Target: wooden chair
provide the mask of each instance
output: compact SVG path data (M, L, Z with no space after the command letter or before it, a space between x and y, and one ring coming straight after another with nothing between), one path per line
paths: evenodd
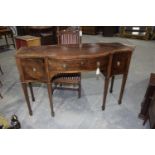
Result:
M54 91L56 89L69 90L73 90L78 91L78 96L80 99L81 95L81 73L77 72L75 73L60 73L55 76L52 79L52 83L55 85L52 87L52 91ZM57 32L58 45L60 46L63 45L68 46L79 45L81 42L80 31L78 30L74 30L68 29L66 30L62 30ZM73 87L69 87L67 86L72 85ZM75 86L76 86L78 87L75 88Z
M61 45L59 46L64 45L69 45L67 46L74 45L79 45L81 43L80 30L77 30L73 28L73 29L71 28L69 28L65 30L61 30L59 31L58 29L57 33L58 45Z
M0 36L4 36L5 38L6 44L8 48L9 45L13 45L15 48L15 44L12 30L8 27L1 26L0 29ZM11 36L12 42L12 44L9 44L7 36Z

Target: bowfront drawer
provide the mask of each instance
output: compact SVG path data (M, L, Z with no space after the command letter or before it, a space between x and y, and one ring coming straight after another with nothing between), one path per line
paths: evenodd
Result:
M65 71L80 71L89 70L87 71L95 70L99 67L102 70L104 70L108 65L109 56L104 57L102 56L103 57L91 58L83 59L79 59L63 60L49 59L48 62L49 67L49 71L62 71L60 72Z
M26 58L21 60L24 75L24 79L27 80L33 80L46 81L47 78L45 70L45 64L44 59L38 58L29 59L31 58Z
M125 52L123 53L116 53L113 55L112 64L112 71L111 69L112 75L122 74L127 71L129 61L127 60L130 59L130 53Z

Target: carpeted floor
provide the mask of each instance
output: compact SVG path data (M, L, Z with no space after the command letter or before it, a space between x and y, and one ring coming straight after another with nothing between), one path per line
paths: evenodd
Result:
M82 73L82 97L78 99L77 93L72 91L65 91L59 90L55 91L53 99L54 103L55 117L53 118L51 117L50 112L49 103L46 85L42 84L36 84L34 90L36 98L36 102L32 103L33 116L29 116L27 108L21 87L19 81L19 75L16 67L15 60L15 51L13 48L0 53L0 63L2 67L4 74L2 77L0 74L0 78L3 84L3 86L0 90L4 98L0 100L0 113L4 116L9 119L12 114L16 114L20 120L22 128L87 128L99 128L97 129L106 128L149 128L148 122L144 127L142 124L142 120L138 119L138 114L140 111L140 105L146 90L149 78L151 72L155 72L155 41L147 41L114 37L105 37L98 35L94 36L90 35L84 35L82 40L84 43L107 42L120 42L129 44L136 45L136 49L133 54L129 72L129 74L123 99L122 105L118 105L117 102L119 94L121 81L121 76L117 76L114 85L114 90L113 94L108 94L106 108L104 112L101 109L103 90L103 78L101 75L98 81L94 72Z

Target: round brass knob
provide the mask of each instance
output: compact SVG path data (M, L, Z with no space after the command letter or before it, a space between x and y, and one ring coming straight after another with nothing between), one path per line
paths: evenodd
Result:
M36 68L31 69L34 71L32 72L36 72Z
M117 61L117 65L119 68L120 64L120 61Z
M66 64L65 64L62 65L65 70L67 66Z
M81 65L85 64L83 63L85 62L81 61Z

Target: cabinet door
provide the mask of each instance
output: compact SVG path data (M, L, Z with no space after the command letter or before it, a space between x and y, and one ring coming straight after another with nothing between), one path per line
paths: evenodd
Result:
M125 73L128 69L128 68L130 61L129 62L131 55L131 53L129 52L121 52L119 53L115 53L113 56L112 62L112 66L111 75L116 75Z
M44 59L38 58L25 58L21 60L23 72L24 74L24 79L26 80L37 81L41 81L43 82L47 80L47 77L45 69L45 63Z

